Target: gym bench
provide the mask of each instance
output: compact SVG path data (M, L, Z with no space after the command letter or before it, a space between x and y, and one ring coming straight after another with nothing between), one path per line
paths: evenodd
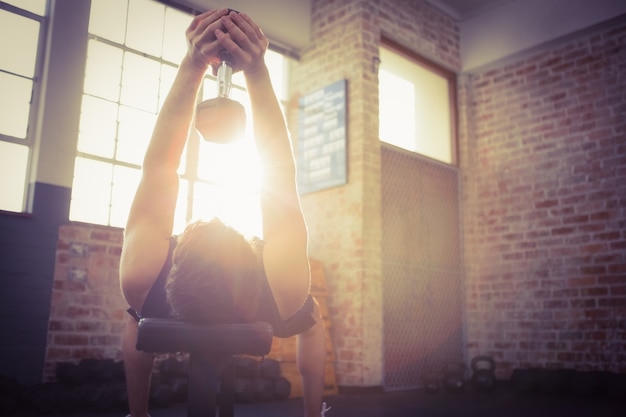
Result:
M136 348L142 351L152 353L170 353L185 352L189 354L187 417L234 417L234 384L236 364L235 357L241 355L263 356L270 352L272 342L273 332L272 326L263 322L244 324L208 324L186 323L170 319L143 318L139 322Z

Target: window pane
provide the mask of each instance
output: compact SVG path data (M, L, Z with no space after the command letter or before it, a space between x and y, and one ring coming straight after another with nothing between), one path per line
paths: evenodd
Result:
M128 0L91 0L90 20L88 29L90 33L98 36L118 43L123 44L125 39L126 20L128 5Z
M23 211L25 184L25 180L27 172L29 148L26 146L0 141L0 191L0 210L19 212Z
M169 65L162 65L161 68L160 86L159 91L159 110L161 109L164 102L170 90L174 80L177 72L177 68Z
M134 164L141 165L153 130L156 119L154 114L131 108L124 106L120 106L119 125L118 142L117 146L116 159L122 161Z
M28 77L34 77L38 41L39 31L39 23L31 19L2 10L0 10L0 68L6 71Z
M46 13L46 4L47 0L3 0L4 2L39 15L43 17Z
M86 71L84 90L85 93L108 99L112 101L118 101L120 94L120 89L123 53L120 49L91 39L88 44Z
M109 221L109 216L110 200L112 177L112 164L79 157L77 156L74 171L74 179L72 189L72 198L70 212L70 220L91 223L107 225Z
M0 133L18 138L26 138L27 134L31 95L33 84L31 80L15 76L0 72Z
M238 85L236 86L244 87L245 85L245 78L242 71L239 71L232 75L232 81L233 85Z
M194 186L194 194L192 214L192 218L195 220L201 219L208 220L217 216L221 212L220 207L220 201L222 201L219 197L219 187L214 184L210 184L203 182L196 182Z
M286 88L285 65L285 58L280 54L270 50L266 52L265 58L275 92L279 100L286 100Z
M158 106L159 82L161 69L161 65L156 61L142 57L134 53L126 52L124 55L124 64L122 78L122 89L120 102L129 106L156 113Z
M249 97L246 91L238 88L233 88L231 91L230 97L234 100L238 101L240 103L247 109L249 108ZM247 114L250 114L249 110Z
M208 220L216 216L245 235L262 237L262 222L260 206L259 194L251 191L245 188L234 188L227 185L220 185L197 182L194 187L193 214L193 219L203 219Z
M161 57L164 26L164 13L165 7L157 2L150 0L130 0L128 15L128 20L126 42L127 46L154 56Z
M179 64L184 56L187 52L187 44L185 35L185 31L191 22L192 16L172 8L167 8L165 12L165 20L163 42L163 59L167 60L177 65Z
M259 177L260 168L257 152L250 140L243 141L227 145L222 145L204 141L200 142L198 173L198 177L209 181L212 185L197 185L195 189L193 210L194 218L200 217L204 218L216 216L234 227L244 234L261 236L261 219L259 197L260 182Z
M201 139L200 143L198 159L198 178L215 183L222 183L228 180L233 161L232 160L233 157L231 148L232 144L226 145L209 142Z
M141 170L115 165L113 171L113 184L111 202L111 214L110 225L116 227L125 227L128 215L132 201L141 177Z
M448 81L443 77L422 67L418 67L416 71L416 111L415 116L416 124L417 152L444 162L451 163L451 122Z
M199 154L198 175L199 178L208 181L226 185L235 188L243 188L255 191L259 189L260 185L259 179L260 171L260 164L256 150L251 140L244 139L230 144L218 144L202 140L200 142Z
M246 236L254 236L263 237L262 230L262 219L260 205L260 198L259 194L252 193L239 190L239 192L235 193L229 201L230 206L225 217L225 221L232 225L236 229Z
M107 158L112 158L114 154L117 129L118 105L109 101L85 95L82 102L78 144L78 151Z
M386 142L411 151L416 151L415 140L415 93L413 84L384 70L379 70L379 98L380 102L379 113L379 135L380 139Z
M450 93L450 82L446 77L414 60L384 47L380 49L381 63L379 74L379 103L380 121L379 132L381 140L447 163L452 163L452 129Z
M211 78L205 78L203 84L202 99L205 100L213 98L217 96L218 94L218 89L216 80L215 80Z

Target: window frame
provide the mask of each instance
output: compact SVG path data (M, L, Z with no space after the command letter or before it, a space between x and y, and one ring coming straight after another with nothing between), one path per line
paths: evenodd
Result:
M0 141L20 145L27 147L28 153L25 174L23 180L23 194L21 208L19 211L0 209L1 213L29 214L29 198L28 187L31 181L37 135L38 126L37 122L41 104L42 81L46 54L50 7L50 1L46 0L44 15L41 15L5 2L0 2L0 9L35 21L39 23L39 29L33 74L32 78L6 71L0 68L0 72L24 79L32 80L32 86L28 119L27 120L26 134L24 138L20 138L0 133Z
M175 218L175 232L179 231L177 227L184 217L185 224L199 215L194 211L197 205L194 201L197 187L207 187L222 186L221 182L203 176L198 168L199 152L202 138L192 129L183 154L179 171L179 179L181 183L181 194L185 187L185 195L179 194L179 204L184 201L184 207L178 206ZM177 70L181 62L173 62L163 56L155 56L147 52L135 49L126 43L101 37L88 31L87 36L89 42L94 41L119 49L122 53L138 54L144 58L155 61L160 65L168 65ZM141 171L141 163L128 162L117 158L115 153L110 157L105 157L80 151L77 143L75 159L80 158L107 164L113 169L117 166ZM295 57L270 44L269 50L281 56L283 68L280 90L284 92L283 97L278 97L283 111L287 108L288 81L284 78L289 76L290 60ZM116 191L113 184L109 189L109 193L106 222L98 220L95 224L100 224L106 227L120 227L114 216L115 206L111 196ZM212 90L206 93L205 89L217 84L217 78L207 71L201 84L197 100L202 101L207 95L213 98L214 94ZM152 0L156 3L189 15L190 20L200 12L181 6L175 2L158 0ZM242 74L233 79L232 90L234 94L246 91L245 81ZM72 218L72 207L74 196L70 204L70 221L92 224L77 213L77 217ZM110 100L88 92L83 84L82 95L83 99L88 96L100 99ZM121 95L118 99L112 102L119 106L123 105ZM161 106L162 100L156 112L157 117ZM120 136L116 135L116 147ZM84 200L79 194L78 200ZM119 127L119 116L116 122ZM180 213L181 208L186 211Z
M401 44L386 37L382 37L380 41L380 45L405 58L440 76L446 80L448 84L448 99L450 131L450 163L419 152L406 149L381 140L381 144L425 157L450 166L458 166L459 162L458 149L458 111L457 74L453 71L415 52L409 48Z

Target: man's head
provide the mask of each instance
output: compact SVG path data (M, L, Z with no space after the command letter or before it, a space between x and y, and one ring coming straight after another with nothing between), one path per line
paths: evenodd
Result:
M260 290L260 270L257 257L250 244L241 234L216 219L206 222L197 222L189 225L179 239L172 258L172 266L166 285L166 292L174 317L184 321L222 323L242 321L253 321L258 305Z

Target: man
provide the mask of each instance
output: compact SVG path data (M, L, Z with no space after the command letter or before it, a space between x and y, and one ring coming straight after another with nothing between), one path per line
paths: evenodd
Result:
M157 120L144 160L142 177L129 214L120 266L121 288L134 316L128 320L123 347L131 417L148 417L149 386L154 356L135 349L138 317L160 317L170 315L185 320L204 320L218 322L261 320L272 322L277 336L298 335L297 360L303 383L305 417L319 417L327 410L322 402L325 354L324 331L317 304L309 295L310 277L307 249L308 235L296 187L295 162L284 119L273 90L264 57L269 42L259 27L245 14L222 9L206 12L194 18L186 32L188 52L182 61L174 82ZM194 223L179 238L172 238L173 220L179 185L177 171L193 118L197 95L204 75L209 66L215 68L224 49L233 57L233 71L243 71L251 103L255 141L262 167L261 204L263 223L263 245L257 245L246 241L236 232L217 220Z

